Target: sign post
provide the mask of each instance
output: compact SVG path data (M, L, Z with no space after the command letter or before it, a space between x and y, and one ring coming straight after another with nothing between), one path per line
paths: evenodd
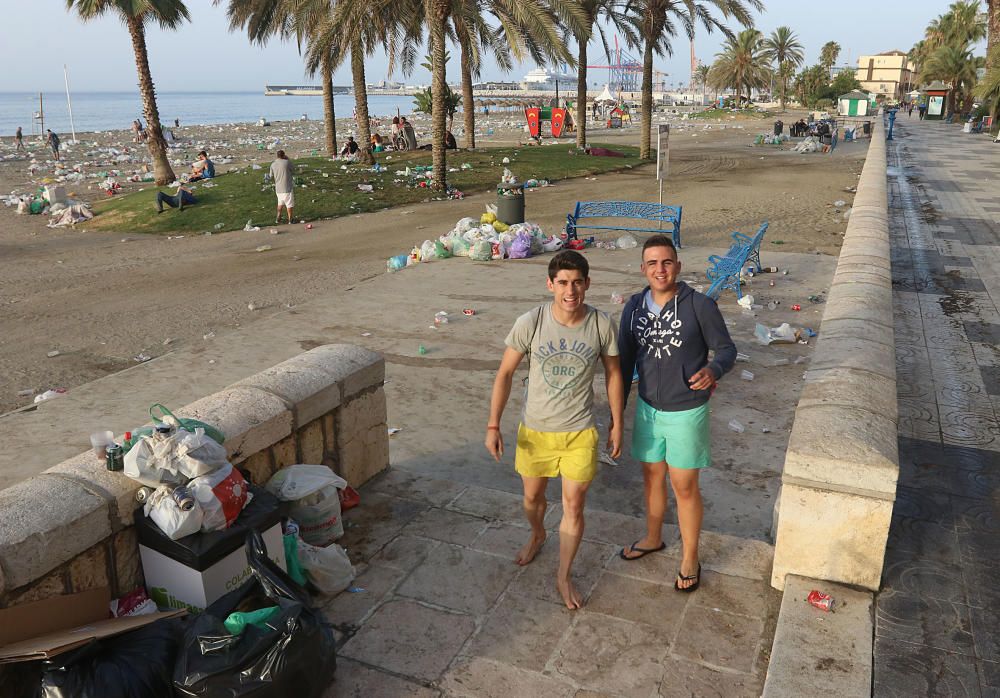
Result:
M669 171L669 141L670 125L658 125L657 138L657 157L656 174L659 185L659 204L663 206L663 182L667 178ZM662 229L662 219L659 223L659 228Z

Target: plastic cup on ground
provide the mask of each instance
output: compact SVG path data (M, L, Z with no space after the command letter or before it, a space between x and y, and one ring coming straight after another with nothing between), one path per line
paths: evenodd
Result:
M93 452L96 458L104 461L106 454L106 447L114 443L114 435L112 431L108 430L93 432L90 437Z

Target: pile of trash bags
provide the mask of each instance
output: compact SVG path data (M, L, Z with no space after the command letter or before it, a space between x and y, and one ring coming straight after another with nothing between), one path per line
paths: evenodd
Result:
M171 541L194 533L223 530L229 527L252 498L248 484L243 475L230 464L224 444L224 435L215 428L196 420L178 419L164 405L156 404L149 409L155 427L141 430L124 443L124 474L143 485L144 512Z
M467 257L475 261L484 261L510 259L524 259L535 255L561 250L565 244L562 238L546 234L538 224L530 222L509 225L497 220L495 206L489 206L479 219L468 217L460 219L452 230L435 240L428 239L418 246L414 246L410 253L393 256L387 260L387 271L394 272L417 263L457 257Z
M754 141L754 145L780 145L789 140L791 138L786 134L775 135L771 134L759 134Z
M819 140L819 139L814 136L807 136L803 141L794 146L793 151L801 153L810 153L822 151L823 146Z

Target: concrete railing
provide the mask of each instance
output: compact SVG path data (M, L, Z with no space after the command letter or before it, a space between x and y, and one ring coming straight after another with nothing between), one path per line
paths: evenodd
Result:
M385 367L382 356L353 345L324 345L288 360L175 411L178 416L195 417L220 428L226 436L225 444L232 464L248 472L253 483L264 483L278 468L295 463L326 463L356 488L389 465L384 384ZM143 583L136 536L132 524L137 483L120 473L110 472L89 452L64 461L41 474L0 491L0 608L100 586L110 586L113 594L125 593Z
M890 248L887 216L886 146L881 118L875 118L872 138L821 325L820 337L795 414L783 470L781 491L776 508L776 534L772 586L783 590L787 574L845 583L876 591L879 587L898 474L897 411Z

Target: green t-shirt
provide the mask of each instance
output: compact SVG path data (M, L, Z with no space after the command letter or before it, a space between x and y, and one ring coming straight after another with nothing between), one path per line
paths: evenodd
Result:
M601 355L618 356L616 329L608 315L589 306L584 320L575 327L567 327L557 322L552 314L552 303L548 303L519 317L505 340L506 345L529 356L530 364L528 387L522 422L530 429L546 432L564 432L579 431L594 426L593 405L594 400L593 379Z

